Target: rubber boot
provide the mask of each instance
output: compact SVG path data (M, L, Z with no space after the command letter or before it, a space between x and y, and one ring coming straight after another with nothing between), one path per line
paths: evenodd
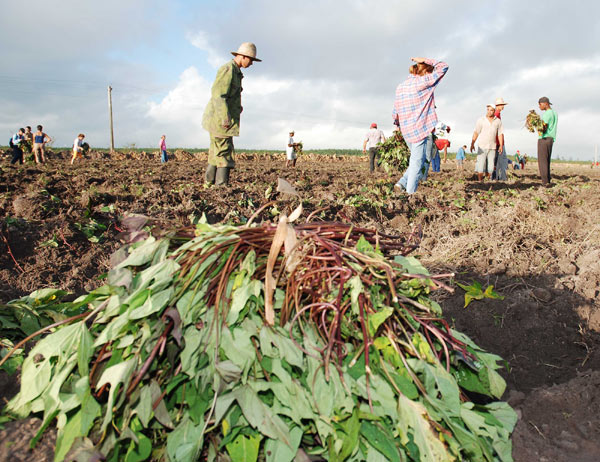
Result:
M206 182L211 184L215 184L215 178L217 170L217 167L213 165L209 164L207 167L205 175L205 180Z
M228 167L225 167L221 168L217 168L216 173L216 178L215 185L228 185L229 183L230 169L232 168Z

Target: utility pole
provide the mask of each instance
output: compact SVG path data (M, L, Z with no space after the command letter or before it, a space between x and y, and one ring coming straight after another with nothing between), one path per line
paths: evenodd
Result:
M112 88L109 84L108 89L108 105L109 109L110 131L110 136L111 140L110 145L110 152L113 153L114 151L114 138L113 123L112 102L112 98L111 94L112 90Z

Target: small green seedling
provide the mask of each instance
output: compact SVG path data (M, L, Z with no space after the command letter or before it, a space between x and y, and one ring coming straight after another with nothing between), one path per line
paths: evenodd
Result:
M465 290L465 300L464 309L474 300L481 300L485 298L494 299L498 299L503 300L504 296L499 295L498 293L493 290L493 285L489 285L484 291L481 284L477 281L473 281L472 285L465 285L458 283L456 284Z

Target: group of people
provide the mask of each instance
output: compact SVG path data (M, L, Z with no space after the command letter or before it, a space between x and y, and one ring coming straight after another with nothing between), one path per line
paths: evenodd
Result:
M409 77L397 87L393 115L393 121L400 129L410 148L411 153L408 168L395 186L409 194L415 193L420 181L427 177L438 121L435 109L434 91L448 70L448 66L445 62L424 58L412 58L414 64L409 67ZM477 120L470 148L472 153L478 140L476 168L478 179L491 178L495 171L495 179L506 180L506 170L508 165L501 114L506 104L502 98L498 98L495 103L486 106L486 115ZM550 185L550 162L553 144L556 138L557 116L547 96L538 100L539 107L542 111L543 129L539 132L538 149L538 164L542 185ZM463 158L465 146L459 152Z
M12 151L12 157L10 165L18 163L23 164L25 154L33 153L35 164L40 164L46 162L46 145L54 140L44 132L42 125L37 125L37 131L33 133L30 126L20 129L9 139L9 146ZM73 142L71 164L78 158L82 158L84 152L90 147L83 141L86 136L80 132Z
M487 178L503 181L507 179L507 170L509 162L507 155L501 118L501 113L506 104L502 98L498 98L493 105L489 103L486 108L486 115L478 119L473 135L470 149L472 153L475 148L475 142L478 141L476 168L478 179L482 181ZM538 146L538 164L542 185L546 186L550 185L550 162L553 143L556 138L557 114L551 107L552 104L547 97L541 97L538 102L539 107L542 112L543 128L539 133ZM514 168L525 169L526 155L522 156L518 150L515 156Z
M12 158L10 163L14 164L18 162L22 165L24 162L24 153L33 153L36 164L39 164L45 162L45 145L53 140L43 131L43 127L39 124L35 133L32 132L31 126L26 126L25 128L21 128L9 139L9 146L12 151Z
M435 109L434 91L450 67L444 62L426 58L412 58L414 64L409 67L409 77L397 86L393 112L393 122L401 133L411 150L408 168L395 186L411 194L415 192L420 181L426 177L431 163L435 172L439 170L439 150L443 150L445 162L450 142L442 137L438 139L437 135L450 132L450 127L439 123ZM235 166L233 136L239 136L241 114L243 110L241 99L243 70L260 61L255 44L246 41L234 52L232 60L220 67L211 89L211 97L204 112L202 125L210 134L208 161L205 179L208 184L228 185L230 172ZM487 105L486 115L477 120L471 143L472 153L478 140L476 171L479 179L490 178L494 172L497 179L505 181L508 162L505 146L501 115L506 103L499 97L494 104ZM539 99L544 127L539 134L538 147L538 162L542 184L550 184L550 162L553 144L556 137L557 116L546 96ZM13 150L12 164L23 161L23 145L31 144L36 163L45 162L45 145L53 140L43 132L43 126L38 125L36 134L31 132L31 128L21 129L11 138L10 145ZM384 133L373 122L363 144L363 152L369 152L369 167L372 172L375 168L377 153L377 145L385 141ZM294 132L290 131L286 150L287 158L286 166L295 166L296 160L295 152L299 144L293 141ZM85 134L79 134L74 142L71 163L83 155ZM159 144L162 163L167 162L166 137L162 135ZM465 155L466 144L457 151L457 168L462 169ZM520 159L520 163L524 166L524 160Z

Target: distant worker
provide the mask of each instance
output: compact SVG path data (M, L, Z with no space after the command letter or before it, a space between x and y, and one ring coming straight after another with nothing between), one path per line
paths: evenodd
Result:
M465 169L464 168L463 164L466 157L465 152L468 146L464 145L458 149L456 156L457 170L463 171Z
M515 159L514 163L513 164L513 170L517 170L522 169L522 159L520 155L520 151L518 150L517 150L514 157Z
M42 125L37 125L37 132L33 136L33 151L35 159L36 164L45 162L45 145L53 140L45 133L44 134Z
M166 143L166 136L162 135L159 142L159 147L161 154L161 163L165 163L168 161L168 157Z
M427 157L433 142L432 132L438 121L435 109L434 90L449 69L446 63L425 58L410 58L416 63L409 67L409 77L397 87L393 115L395 124L399 126L411 152L408 167L402 178L394 186L411 194L415 192L421 179L428 168Z
M79 158L83 158L83 153L84 149L83 144L84 144L83 139L84 141L85 135L81 133L75 139L73 143L73 151L72 158L70 163L73 164L76 159Z
M297 148L299 145L299 143L295 143L293 138L295 133L292 129L289 133L289 137L288 142L286 148L286 168L290 167L290 163L294 168L296 166L297 154Z
M374 172L376 163L378 165L378 144L385 142L386 140L382 130L378 129L377 123L372 123L369 130L365 136L363 144L363 153L369 152L369 168L371 173Z
M21 150L23 151L24 155L26 154L30 154L32 153L33 145L33 133L31 127L32 126L26 126L25 129L25 138L21 144Z
M550 167L553 144L556 140L557 122L558 117L556 112L551 107L552 104L547 97L543 97L538 100L539 107L542 112L543 130L539 136L537 150L537 155L539 171L543 186L550 186Z
M503 150L503 136L503 129L501 120L495 117L495 106L490 104L486 108L486 115L478 119L474 131L470 151L474 152L475 143L478 139L478 152L475 171L476 171L479 181L483 181L484 177L490 178L494 170L494 162L496 151L496 139L498 138L501 144L499 148Z
M445 138L450 132L451 128L442 122L438 122L436 125L434 134L436 147L439 151L443 151L444 154L443 161L445 164L447 161L447 148L450 147L450 141Z
M14 134L9 143L10 147L11 147L13 156L10 162L11 165L17 163L24 164L23 155L23 151L21 145L25 139L25 130L22 128L20 128L17 133Z
M32 131L31 126L26 126L25 129L25 139L32 143L33 139L33 135Z
M519 150L517 150L517 154L519 157L519 162L521 170L524 170L527 158L527 155L525 154L521 155Z
M495 169L493 179L506 182L507 178L508 158L506 152L506 145L504 137L504 133L500 136L503 138L502 143L503 149L499 149L500 143L500 139L495 140L497 145L495 159ZM501 113L505 107L508 103L503 102L505 101L501 97L496 99L495 104L495 117L501 120Z
M243 75L240 69L249 67L255 62L262 61L256 57L256 46L252 43L247 42L241 44L237 52L232 52L234 59L223 65L218 71L211 92L211 98L206 107L203 117L202 125L210 134L210 141L208 157L208 164L205 177L207 183L226 186L229 182L230 170L236 165L233 158L234 152L233 136L239 136L240 126L240 116L243 109L241 102L242 82Z

